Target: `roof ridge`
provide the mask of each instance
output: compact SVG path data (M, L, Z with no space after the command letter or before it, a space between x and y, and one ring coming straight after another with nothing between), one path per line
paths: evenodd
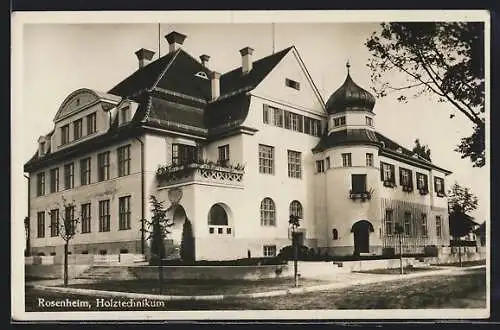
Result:
M170 60L167 65L158 77L154 83L149 89L150 90L154 89L158 85L159 81L160 81L171 66L175 60L182 50L182 48L179 48L175 53Z

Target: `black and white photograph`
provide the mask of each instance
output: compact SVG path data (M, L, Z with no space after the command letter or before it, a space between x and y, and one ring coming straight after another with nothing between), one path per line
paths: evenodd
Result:
M489 14L485 11L324 11L124 12L19 12L12 14L12 163L11 167L12 233L12 315L15 320L165 320L368 319L482 319L490 316L490 176L489 172L490 40Z

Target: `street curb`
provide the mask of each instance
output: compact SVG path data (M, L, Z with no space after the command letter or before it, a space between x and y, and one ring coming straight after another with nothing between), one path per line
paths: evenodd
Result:
M450 273L458 273L462 270L469 269L484 268L484 265L461 268L449 268L402 275L396 274L392 274L357 280L352 281L311 286L261 292L223 295L196 295L192 296L166 295L146 294L126 292L108 291L89 289L73 288L49 286L37 285L32 285L33 288L43 291L73 294L78 294L102 297L110 297L139 299L146 299L167 301L192 300L204 300L213 301L233 298L256 298L282 296L293 294L301 294L301 293L322 291L334 289L341 289L353 286L385 282L404 279L422 277L432 275L442 275Z

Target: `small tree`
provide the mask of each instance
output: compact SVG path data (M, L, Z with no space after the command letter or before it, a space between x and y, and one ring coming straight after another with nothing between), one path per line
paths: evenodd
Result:
M297 215L291 214L289 218L289 225L291 226L292 230L292 244L294 248L294 286L297 287L299 286L298 275L298 246L299 244L296 230L300 227L300 219Z
M165 256L165 250L164 241L167 235L171 233L169 229L173 224L172 220L166 217L167 212L171 209L171 207L167 208L163 207L164 201L158 201L154 195L150 195L150 200L152 216L152 219L149 221L145 219L143 220L147 228L144 230L148 232L147 240L151 240L151 256L153 260L159 260L159 292L161 295L163 284L163 260Z
M180 248L180 256L182 261L188 263L193 263L195 260L195 253L194 238L192 229L192 225L190 220L186 218L186 219L183 225L182 236Z
M451 236L458 241L459 263L462 267L461 248L462 250L460 242L462 237L468 234L475 229L476 224L471 216L466 214L476 209L478 204L478 198L470 192L469 188L460 186L456 181L448 193L449 228Z
M399 247L400 267L400 273L401 275L404 274L403 263L403 246L402 242L403 240L404 230L403 226L400 223L396 223L395 226L395 232L398 237L399 241Z
M62 200L62 212L58 212L58 216L56 226L57 233L64 241L64 282L64 286L68 286L68 263L69 245L70 241L74 238L77 232L77 225L79 222L79 218L75 216L75 205L74 201L68 203L63 195ZM49 218L52 214L49 211ZM50 227L52 231L52 223Z

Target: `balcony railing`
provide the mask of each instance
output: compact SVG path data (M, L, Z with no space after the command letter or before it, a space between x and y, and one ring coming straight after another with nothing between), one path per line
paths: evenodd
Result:
M372 190L368 191L360 192L353 192L352 189L349 193L349 198L353 200L355 200L359 199L362 201L370 200L372 196Z
M223 166L212 163L193 163L191 164L179 165L164 167L160 167L157 172L158 187L177 185L178 184L193 182L219 184L231 186L241 186L243 183L243 178L244 170L242 166Z

